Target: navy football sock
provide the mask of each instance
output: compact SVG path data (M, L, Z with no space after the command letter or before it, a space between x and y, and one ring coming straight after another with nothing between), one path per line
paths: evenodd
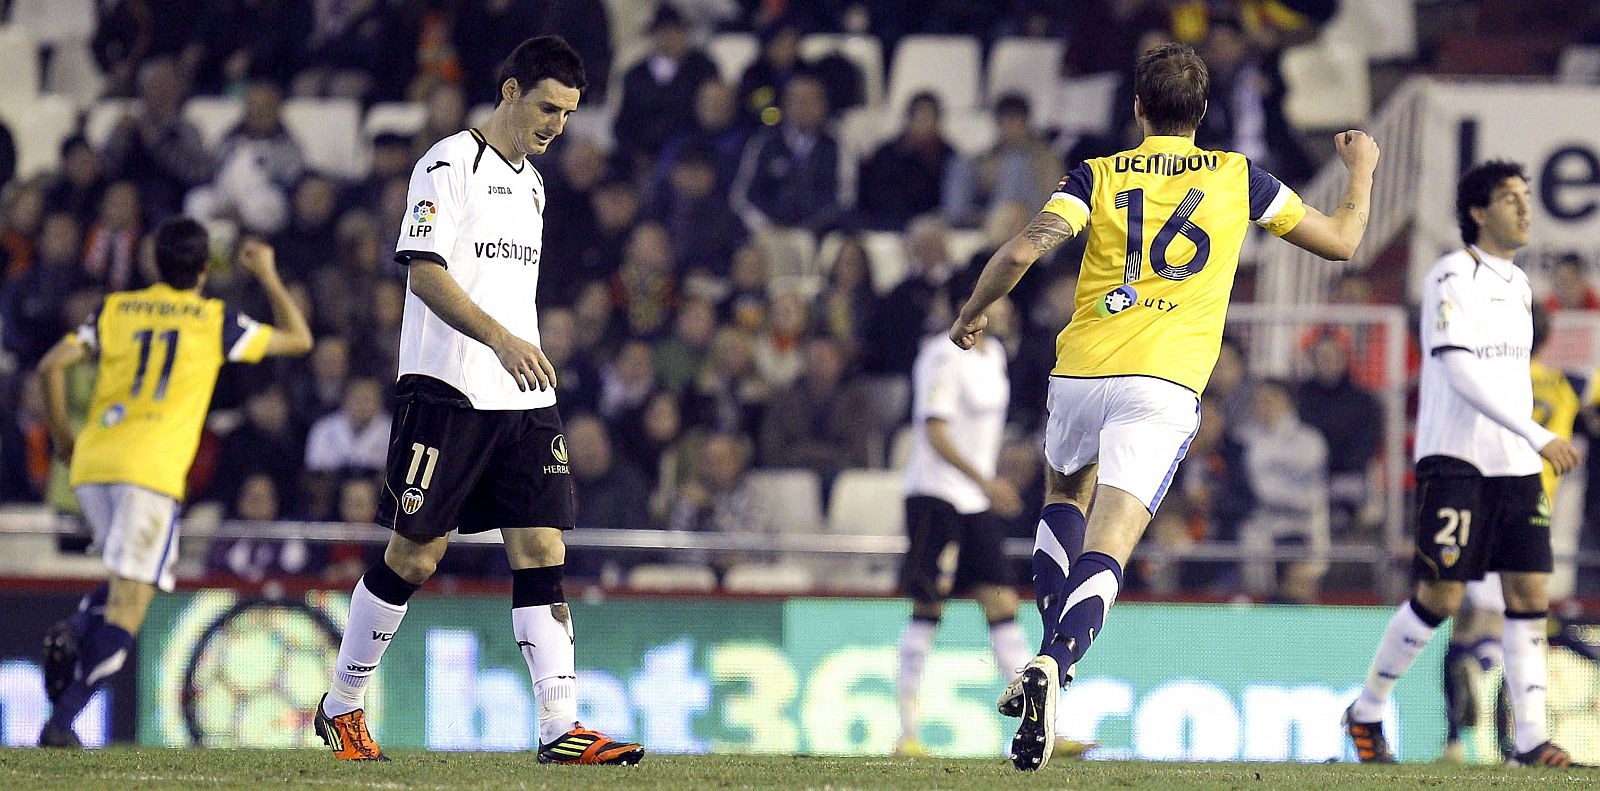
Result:
M1053 637L1041 653L1051 656L1058 662L1062 685L1070 681L1069 670L1087 651L1093 640L1101 633L1108 610L1119 592L1122 580L1122 568L1115 559L1103 553L1092 551L1082 554L1072 565L1064 587L1064 601L1060 604L1062 612Z
M1032 558L1033 581L1036 599L1044 627L1040 653L1050 644L1054 636L1054 628L1060 617L1060 605L1064 598L1070 562L1082 552L1086 523L1084 515L1074 504L1052 503L1044 506L1036 531L1035 549Z
M77 677L66 688L53 705L50 721L59 727L70 728L73 721L92 696L96 686L123 667L133 643L133 635L120 627L102 621L90 631L80 644Z

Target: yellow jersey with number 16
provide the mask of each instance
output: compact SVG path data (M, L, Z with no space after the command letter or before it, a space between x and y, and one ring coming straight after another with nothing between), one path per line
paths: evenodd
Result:
M1078 233L1087 228L1088 236L1077 288L1074 316L1057 340L1057 364L1051 375L1088 378L1137 375L1165 379L1201 394L1215 364L1243 238L1252 222L1279 236L1291 231L1306 214L1301 198L1240 153L1202 150L1182 136L1150 136L1136 149L1085 161L1068 174L1042 211L1060 216Z
M257 362L263 357L272 329L226 307L222 301L159 283L143 290L108 294L97 311L71 336L98 357L98 377L85 428L77 437L71 465L71 484L124 483L136 485L180 500L184 498L186 477L195 457L220 366L226 361Z

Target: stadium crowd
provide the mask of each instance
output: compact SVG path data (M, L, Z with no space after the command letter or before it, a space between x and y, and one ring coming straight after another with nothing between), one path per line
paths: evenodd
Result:
M892 467L908 412L907 379L921 337L949 328L951 303L992 249L1026 223L1071 163L1127 147L1133 102L1122 85L1109 135L1054 134L1055 109L1015 92L989 98L996 142L970 154L950 142L939 95L919 92L904 105L897 132L852 163L836 123L876 93L849 57L802 58L800 40L811 33L870 32L885 48L910 33L977 33L986 45L1010 35L1065 40L1060 76L1128 73L1136 51L1167 37L1198 43L1211 69L1212 101L1198 143L1248 153L1293 186L1313 174L1318 160L1285 118L1278 58L1284 46L1306 40L1337 11L1337 0L1115 0L909 3L898 0L664 2L649 18L646 43L613 40L604 2L371 0L348 2L120 0L98 4L93 50L110 95L137 99L100 146L81 133L64 141L55 173L15 180L13 156L2 156L0 414L0 497L74 510L61 463L52 461L34 366L53 341L87 316L102 294L152 280L144 233L177 212L205 218L220 238L209 290L262 319L271 314L256 287L230 270L227 247L243 233L268 239L318 339L309 358L224 370L188 499L219 504L230 519L371 522L380 496L406 274L392 260L413 163L437 139L467 127L470 110L493 97L493 55L536 33L561 33L581 52L592 75L583 108L614 107L613 144L569 132L536 164L548 188L539 306L543 349L557 369L583 527L763 532L765 515L745 483L752 468L805 467L828 485L846 469ZM1236 342L1225 346L1178 498L1152 541L1273 540L1272 519L1327 519L1337 540L1377 539L1368 470L1378 449L1382 408L1350 361L1359 351L1346 333L1306 338L1314 375L1304 382L1255 381ZM1014 395L1002 471L1032 504L1041 501L1038 435L1056 335L1072 314L1078 244L1027 278L1017 293L1017 327L1005 337ZM427 109L420 132L373 136L369 173L349 179L311 169L281 110L288 96L337 96L372 102L415 101ZM361 549L239 540L211 547L212 569L252 577L289 572L353 579L364 566ZM1315 599L1321 570L1273 581L1272 568L1227 565L1186 568L1187 586ZM757 32L760 53L740 75L723 74L697 42L724 29ZM181 111L193 96L240 98L241 121L211 146ZM880 279L867 234L901 231L904 278ZM798 272L783 241L797 228L817 243L819 266ZM485 573L499 553L452 553L453 573ZM69 393L83 420L94 374L85 366L69 377ZM1600 309L1591 287L1557 289L1565 308ZM1347 302L1374 301L1359 276L1339 285ZM1028 538L1035 520L1024 512L1010 528ZM578 555L571 572L599 571ZM1562 276L1586 280L1583 260Z

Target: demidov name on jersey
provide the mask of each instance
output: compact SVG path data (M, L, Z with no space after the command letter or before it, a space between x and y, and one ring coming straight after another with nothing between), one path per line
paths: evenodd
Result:
M395 254L401 263L430 262L443 266L471 301L514 335L537 346L540 342L535 301L541 260L544 196L543 180L528 160L512 165L472 129L440 140L416 163L411 176L406 214ZM482 410L519 410L546 407L556 403L553 390L521 392L492 349L450 327L408 289L403 321L398 375L421 374L443 381L466 395L474 408Z

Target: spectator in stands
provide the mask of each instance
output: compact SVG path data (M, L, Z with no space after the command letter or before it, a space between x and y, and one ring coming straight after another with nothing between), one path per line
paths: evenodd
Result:
M361 369L370 375L388 380L397 374L401 328L407 292L405 281L385 278L374 282L369 304L370 324L353 331L354 340L352 348L358 359L363 361Z
M353 209L340 218L332 240L334 260L313 273L310 283L317 321L315 328L319 334L327 333L351 335L357 332L368 332L372 319L371 295L384 277L381 269L388 266L375 219L371 213L363 209Z
M1008 420L1030 430L1042 429L1045 417L1046 393L1036 384L1046 380L1057 362L1056 341L1062 329L1071 321L1075 308L1077 278L1072 272L1050 272L1037 289L1039 295L1028 310L1018 304L1020 337L1016 357L1007 365L1013 388ZM1040 272L1036 277L1048 274Z
M371 92L376 76L382 74L386 80L396 78L393 61L402 49L391 8L369 0L356 0L355 2L313 3L310 30L305 44L306 54L302 66L292 81L292 94L303 96L330 96L361 100ZM414 49L403 53L414 61Z
M684 431L682 400L676 391L663 389L653 393L642 408L625 416L617 425L617 435L622 455L636 463L651 483L650 510L653 517L664 522L670 511L671 500L690 465L687 455L687 441Z
M246 479L257 474L268 476L274 482L277 491L291 492L296 490L303 464L304 456L300 438L294 430L289 411L289 403L282 387L276 384L269 384L265 388L253 393L245 403L244 422L223 438L217 457L216 474L204 499L235 503Z
M679 12L668 2L660 2L650 23L651 50L642 61L629 68L623 76L621 104L615 122L616 155L624 166L636 172L647 172L665 144L674 137L693 126L695 97L701 83L717 76L716 66L691 41L688 28Z
M739 328L753 332L760 330L766 324L767 306L767 288L769 281L769 262L765 250L753 241L740 248L735 254L727 290L723 295L719 310L723 320Z
M360 378L350 381L338 410L320 419L312 426L306 442L305 465L309 472L330 472L356 470L378 472L383 470L390 430L390 417L384 407L384 388L378 379Z
M458 84L451 82L440 82L432 86L425 97L426 112L424 126L415 137L412 161L419 159L439 140L458 133L467 127L467 105L464 91Z
M613 294L629 334L637 338L652 338L666 329L676 298L676 279L673 267L670 235L660 222L649 221L640 224L632 231L623 264L612 281Z
M541 348L557 374L559 402L563 409L573 413L592 412L598 409L600 381L600 370L590 355L576 347L576 316L570 308L554 306L542 308L539 313Z
M1166 3L1155 0L1086 0L1072 16L1072 25L1063 54L1062 76L1073 77L1111 71L1124 73L1141 52L1140 41L1146 33L1152 31L1170 32L1172 23L1171 14Z
M1382 434L1382 411L1376 398L1351 380L1348 355L1338 336L1325 333L1311 348L1312 377L1298 386L1296 396L1300 418L1321 434L1327 449L1327 461L1331 528L1336 534L1350 529L1373 495L1368 483Z
M757 34L760 47L758 56L745 70L738 83L737 95L746 126L750 127L775 126L782 118L779 102L789 80L797 75L809 72L809 65L801 58L799 50L801 29L791 18L780 18L761 27Z
M1043 197L1052 193L1058 181L1065 173L1063 165L1046 140L1036 133L1030 124L1031 106L1022 94L1008 93L998 98L994 111L997 139L993 147L977 157L958 157L951 166L942 188L942 204L944 215L951 223L964 227L980 227L998 208L1014 204L1037 206Z
M937 210L940 205L942 185L957 154L941 133L942 108L938 97L930 92L921 92L912 97L906 108L904 125L899 135L881 146L861 164L856 208L864 225L874 229L902 230L913 217Z
M287 0L237 0L233 2L206 2L184 57L193 66L196 89L209 94L235 93L249 78L263 78L286 86L304 61L305 46L312 31L312 4Z
M679 273L693 273L725 278L730 270L733 253L746 241L747 232L743 222L730 206L725 191L719 190L713 152L699 146L692 146L680 152L670 171L670 178L662 191L652 203L652 216L668 228L671 241L673 267Z
M372 208L381 204L387 185L397 178L409 183L410 173L415 161L410 154L416 142L413 137L390 131L376 133L372 139L372 151L370 168L366 176L348 187L341 198L342 205Z
M322 564L325 554L300 539L277 540L242 538L214 542L209 550L211 568L225 571L247 581L259 583L269 578L275 579L308 573ZM282 506L286 499L269 476L257 475L246 479L238 498L228 513L228 518L264 522L276 521L284 516Z
M95 4L96 17L94 34L90 42L90 48L97 65L106 78L105 94L109 96L129 96L135 91L135 74L144 58L152 53L152 45L161 28L154 24L154 15L146 0L115 0ZM180 39L180 46L187 43L187 35ZM180 3L172 3L173 8L183 8ZM162 54L174 54L170 51Z
M713 334L717 328L714 306L704 299L693 298L685 300L678 306L671 335L654 345L654 363L657 380L661 386L676 392L681 390L697 378L709 352Z
M1253 381L1246 363L1244 350L1238 339L1230 336L1224 336L1220 346L1219 358L1206 387L1207 400L1215 401L1221 408L1228 426L1240 427L1250 422L1254 408Z
M821 81L804 74L791 77L784 90L782 120L777 126L765 127L747 143L732 190L732 204L744 219L747 227L757 231L773 226L806 228L814 233L826 232L837 223L840 213L838 189L839 144L824 128L828 114L827 98Z
M541 277L538 286L538 303L541 308L572 305L582 284L589 279L605 279L611 272L583 273L585 249L599 234L594 197L594 192L605 172L605 153L592 141L584 138L563 136L557 139L563 147L557 167L544 174L546 199L543 217L545 229L540 260L560 269L561 277Z
M810 324L805 302L799 294L791 291L779 294L773 298L767 317L767 324L754 346L754 358L756 370L772 392L791 386L801 374L806 364L802 349L804 335Z
M948 251L946 223L936 215L924 215L913 220L906 232L907 276L877 303L865 341L867 355L864 361L867 370L874 373L908 376L923 338L927 335L945 329L952 317L944 294L947 284L955 270Z
M749 441L741 435L717 433L706 436L696 457L693 473L680 487L668 521L670 530L732 534L768 534L772 532L771 521L748 486L748 475L751 453ZM719 575L731 565L749 557L750 553L716 552L705 558Z
M179 115L187 91L178 65L170 57L152 59L140 69L140 101L133 112L121 119L110 135L102 152L107 178L114 180L131 180L136 186L149 221L156 224L178 210L187 191L208 181L214 172L213 162L197 129Z
M19 277L34 265L36 248L41 230L46 207L43 182L37 178L21 182L13 182L4 187L4 228L0 232L0 250L5 256L5 280Z
M589 355L597 361L609 357L620 343L625 334L624 326L614 303L610 283L598 281L590 281L580 290L578 299L573 308L576 320L575 346L579 353Z
M1299 420L1289 387L1280 381L1262 381L1254 387L1253 419L1241 429L1245 467L1256 507L1240 529L1240 542L1249 559L1242 563L1241 572L1246 589L1256 594L1271 594L1275 600L1288 603L1315 603L1322 575L1326 572L1329 538L1328 448L1319 432ZM1281 574L1274 574L1274 562L1268 558L1276 545L1286 541L1304 547L1298 559L1286 563Z
M812 307L812 313L818 326L818 331L839 341L852 361L861 354L860 343L874 311L876 297L872 289L870 260L859 236L849 235L842 238L832 263L828 267L828 280Z
M654 180L659 184L667 179L671 168L681 152L694 148L710 151L715 165L717 190L724 195L733 182L747 138L747 130L739 124L739 107L732 88L721 79L708 79L701 83L695 97L694 125L671 140L662 150Z
M1551 287L1544 306L1549 310L1578 310L1595 311L1600 310L1600 295L1592 284L1583 258L1573 251L1560 256L1553 265L1551 272Z
M1187 455L1188 462L1180 467L1176 489L1182 500L1176 502L1193 541L1233 542L1239 538L1241 525L1255 510L1255 502L1246 467L1244 446L1234 437L1235 427L1230 425L1218 403L1205 398L1201 404L1201 421ZM1179 584L1188 590L1238 590L1237 571L1233 564L1191 560L1183 563L1179 571Z
M651 483L645 474L630 460L618 456L605 423L590 413L577 413L564 424L571 458L571 472L577 495L577 527L585 529L643 529L652 527L647 506Z
M759 443L761 462L767 466L802 467L813 469L826 484L843 469L869 466L871 460L873 410L863 389L847 386L844 352L832 338L814 337L806 340L804 353L805 363L799 379L794 385L776 394L766 408L762 422Z
M338 408L350 378L350 343L346 337L335 335L319 336L309 357L308 371L288 378L287 385L292 417L301 430Z
M98 284L109 291L124 290L152 279L144 277L139 268L140 245L143 222L140 192L132 181L118 181L110 186L104 196L98 216L87 232L83 247L83 270Z
M621 346L613 360L601 369L600 414L608 420L616 420L626 412L640 408L656 387L652 356L652 345L644 340L635 338L627 341Z
M333 238L337 196L335 185L330 179L315 173L304 176L294 190L291 218L287 226L272 239L281 268L288 277L297 280L305 280L317 269L333 259L333 246L328 243Z
M214 181L190 192L185 205L186 213L202 220L225 219L236 221L246 231L271 235L282 229L288 222L288 193L304 170L304 158L299 145L283 123L281 111L281 89L269 82L258 80L251 83L245 94L243 119L220 142L216 154L218 169Z
M83 320L82 316L69 318L72 323L63 323L58 316L70 295L90 284L81 267L81 237L78 223L69 213L55 212L46 217L39 241L36 262L20 276L0 286L0 324L5 330L5 348L17 356L21 368L31 369L62 334Z
M639 220L640 198L638 191L626 180L614 179L602 183L596 187L592 197L592 202L596 224L594 233L587 239L580 259L570 277L577 282L608 281L616 274L622 262L631 236Z
M90 146L86 138L80 135L73 135L65 140L61 147L59 172L45 189L44 202L55 211L69 212L81 223L91 223L106 187L106 182L102 175L99 158Z
M753 343L747 332L731 327L722 327L715 333L706 363L685 396L683 413L691 426L715 432L753 434L759 425L760 415L770 391L755 369Z
M1204 57L1211 80L1210 94L1213 98L1196 133L1196 143L1204 148L1236 151L1245 155L1261 167L1275 171L1277 163L1267 146L1263 93L1267 84L1238 20L1225 17L1211 20L1209 33L1204 49Z

